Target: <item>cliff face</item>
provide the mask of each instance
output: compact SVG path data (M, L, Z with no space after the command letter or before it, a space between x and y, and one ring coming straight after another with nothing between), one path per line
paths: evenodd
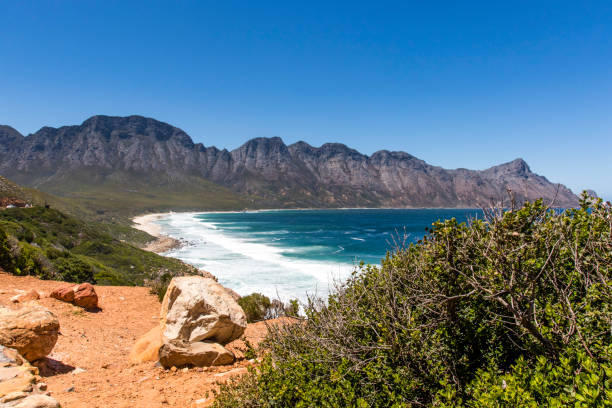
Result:
M449 170L434 166L404 152L379 151L370 156L364 155L342 144L329 143L317 148L302 141L288 146L278 137L253 139L231 152L197 144L182 130L156 120L138 116L122 117L94 116L80 125L57 128L44 127L26 138L8 126L0 126L0 174L25 184L67 193L72 193L71 180L83 174L96 174L94 183L113 181L119 188L129 188L129 182L117 174L137 175L141 184L163 185L169 181L189 179L193 183L214 183L238 193L259 197L261 205L338 207L342 206L453 207L487 205L490 201L505 198L507 187L514 192L518 201L543 197L560 206L571 206L577 203L576 196L566 187L551 183L545 178L531 172L527 164L520 159L481 171L463 169Z

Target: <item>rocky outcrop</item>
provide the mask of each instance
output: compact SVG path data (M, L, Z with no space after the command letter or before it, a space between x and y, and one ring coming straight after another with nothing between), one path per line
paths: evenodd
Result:
M98 297L93 286L89 283L84 283L77 285L65 286L54 289L49 296L65 302L72 303L86 309L94 309L98 307Z
M33 361L47 356L51 351L57 341L60 326L57 317L51 312L42 306L34 305L25 305L17 310L13 310L5 308L0 308L0 345L7 347L14 348L24 357L29 361Z
M40 382L41 377L38 374L38 370L27 362L15 349L0 346L0 406L5 407L30 408L59 408L59 403L53 398L47 395L46 385Z
M233 353L225 349L224 345L240 337L247 326L246 317L242 309L227 290L214 279L200 276L174 277L168 287L162 303L159 324L135 342L130 354L130 360L134 363L157 360L165 367L226 365L233 363L235 359Z
M225 344L241 336L247 326L246 317L243 310L229 294L224 287L212 279L198 276L186 276L173 278L169 285L161 306L161 326L164 342L177 341L192 343L200 341L210 341Z
M342 144L329 143L316 148L302 141L288 146L278 137L253 139L231 152L194 143L185 132L168 124L138 116L120 117L94 116L80 125L57 128L45 127L25 138L9 126L0 127L0 173L19 182L53 193L74 193L73 187L85 184L109 183L119 189L131 188L134 183L120 184L122 180L137 180L144 185L155 183L146 175L155 170L160 181L156 187L163 189L189 180L191 190L213 183L230 189L239 194L248 194L261 205L329 207L361 206L376 207L470 207L486 205L507 197L507 189L512 190L517 202L543 198L559 206L577 205L577 197L568 189L532 172L526 162L519 159L481 171L462 169L451 170L431 165L407 153L382 150L367 156ZM79 183L71 182L77 176Z

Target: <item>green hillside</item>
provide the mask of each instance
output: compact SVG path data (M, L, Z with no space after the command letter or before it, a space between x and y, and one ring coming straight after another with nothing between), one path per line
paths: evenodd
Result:
M36 206L31 208L13 208L0 211L0 266L7 271L19 275L33 275L43 279L63 280L73 282L89 282L101 284L124 285L148 285L153 286L160 281L167 281L169 276L180 275L195 272L194 268L185 264L178 260L157 255L121 241L100 230L99 225L82 221L54 209Z
M32 186L39 190L47 192L58 198L59 203L68 203L81 212L78 216L92 220L129 225L131 217L147 212L204 210L238 210L254 206L258 203L255 199L242 196L197 176L174 175L170 173L150 174L131 172L114 171L110 172L105 169L87 168L80 171L62 172L54 174L51 178L35 177L38 181ZM15 181L20 181L18 176Z
M106 233L118 239L132 243L136 245L141 245L153 239L149 234L131 227L131 221L129 217L125 215L127 211L118 211L111 214L107 215L105 210L90 205L90 201L57 196L35 189L21 186L4 177L0 176L0 197L15 198L19 199L36 206L47 206L58 210L66 214L87 222L93 226L95 225L98 230ZM129 208L128 203L123 203L125 208ZM100 196L105 196L102 192Z

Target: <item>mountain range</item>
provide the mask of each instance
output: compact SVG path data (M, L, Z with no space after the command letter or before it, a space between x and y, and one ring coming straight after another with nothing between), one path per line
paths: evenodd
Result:
M381 150L369 156L338 143L328 143L316 148L302 141L287 146L279 137L251 139L236 149L229 151L194 143L190 136L180 129L156 120L139 116L120 117L94 116L77 126L45 127L25 137L10 126L0 126L0 174L21 184L60 196L78 199L103 213L109 209L131 208L135 211L163 209L224 209L278 207L479 207L508 198L507 190L511 190L517 202L542 198L561 207L577 205L577 197L565 186L549 182L545 177L533 173L525 161L518 159L483 170L447 169L431 165L405 152Z

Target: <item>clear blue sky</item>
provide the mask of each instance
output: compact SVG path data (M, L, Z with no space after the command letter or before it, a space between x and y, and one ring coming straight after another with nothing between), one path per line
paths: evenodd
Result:
M431 163L449 168L463 167L480 169L522 156L535 171L574 189L592 188L612 200L612 3L583 1L316 2L264 1L45 1L0 1L0 123L9 124L26 135L45 125L57 126L80 123L93 114L121 115L140 114L166 121L187 131L197 142L233 149L254 136L281 136L287 143L304 140L316 146L329 141L341 142L368 154L380 149L404 150Z

